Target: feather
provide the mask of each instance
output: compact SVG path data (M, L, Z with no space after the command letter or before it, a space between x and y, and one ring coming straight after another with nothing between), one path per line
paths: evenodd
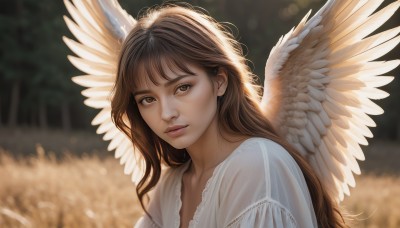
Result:
M72 81L79 85L86 87L99 87L110 86L114 86L114 84L115 78L111 76L107 76L95 75L97 76L91 75L87 75L83 76L76 76L72 78Z
M385 74L386 73L396 68L400 65L400 60L393 60L389 61L381 61L369 62L363 65L365 66L360 70L362 72L360 72L363 77L368 77Z
M135 159L133 155L133 151L130 151L129 153L130 155L126 163L125 162L124 173L128 175L132 173L135 165L135 161L134 161Z
M389 93L386 92L382 90L374 88L366 87L367 88L363 88L357 91L354 92L359 96L365 97L371 99L383 99L389 96Z
M321 102L319 102L314 99L313 99L308 103L309 107L309 110L317 113L323 110L323 108Z
M118 159L119 158L130 149L131 145L130 141L128 140L124 140L118 148L117 148L114 156Z
M354 157L359 160L364 161L365 159L364 153L363 152L360 146L357 142L353 141L348 140L350 141L348 141L348 146L349 150Z
M108 97L94 97L96 98L91 98L84 100L84 104L90 107L98 109L102 108L106 108L111 107L110 100L109 102Z
M373 115L380 115L384 113L383 109L377 105L369 99L367 98L359 97L360 103L361 103L361 107L360 107L362 111L368 114Z
M350 93L341 92L341 93L333 89L329 88L326 89L327 99L330 100L331 100L340 105L342 105L354 107L360 107L361 104L359 100L356 98Z
M108 119L111 119L111 108L105 108L101 110L92 121L91 124L94 125L98 125L102 123Z
M367 36L373 32L389 19L395 12L399 6L399 2L398 1L389 5L383 9L376 13L370 16L362 25L358 27L357 31L355 33L358 37L356 38L361 39ZM334 39L333 38L333 42L343 37L338 35L333 35Z
M323 110L321 110L318 114L318 115L322 121L325 126L328 127L332 125L332 121L329 117L327 113Z
M103 134L109 131L115 127L113 123L110 119L108 119L102 123L97 129L96 133L99 134Z
M103 139L105 141L109 141L116 137L118 137L116 136L120 134L120 133L119 129L115 128L109 130L104 134Z
M337 62L341 65L331 63L331 66L332 68L329 73L329 76L332 77L332 81L341 80L342 80L343 77L354 77L352 76L358 73L363 69L364 65L364 64L357 63L351 62L352 63L343 64L343 62Z
M307 70L310 72L308 73L311 78L312 79L318 80L321 79L328 77L325 74L314 70L313 71Z
M103 43L107 41L102 37L107 33L100 33L96 28L92 26L88 20L82 15L80 11L77 10L68 0L64 0L64 3L68 11L72 17L73 19L77 24L84 31L86 31L87 35L96 40L100 43Z
M84 45L82 45L72 40L65 37L63 37L63 40L72 51L80 57L87 60L94 62L105 64L107 64L112 61L115 59L111 57L96 50L91 48Z
M320 145L321 141L321 138L319 133L312 123L310 122L309 121L306 125L306 129L307 131L310 135L314 145Z
M333 138L333 135L329 133L329 136L327 135L323 142L325 144L319 147L327 151L332 155L335 160L345 165L347 162L344 153L346 152L343 150L337 149L341 147L340 144L335 143L335 141L332 142Z
M121 143L124 139L125 136L122 134L117 134L111 141L107 148L108 151L111 151L116 149Z
M345 194L349 196L350 196L350 190L347 184L345 183L341 183L342 188L344 193Z
M337 161L332 158L331 153L327 148L329 147L325 147L326 141L324 141L320 144L319 149L320 153L325 163L334 176L340 180L342 180L344 179L344 175L343 174L339 168L341 166L339 166Z
M372 132L370 130L366 125L362 124L362 120L361 122L357 117L353 116L353 117L349 119L349 126L355 128L353 129L357 129L357 132L359 132L364 136L370 138L374 137L373 136Z
M359 167L358 163L351 153L347 153L341 153L346 156L346 160L347 162L346 167L350 168L351 171L355 174L360 175L361 173L360 167ZM348 150L348 148L341 148L340 150L344 151ZM353 188L355 186L355 182L354 180L354 184Z
M93 98L100 97L110 97L111 93L113 87L111 86L107 86L103 87L95 87L84 90L80 93L83 93L81 94L87 97L95 97ZM106 99L109 100L110 100L110 98Z
M92 11L93 12L91 12L87 9L92 7L86 5L89 4L90 1L77 0L72 0L74 5L76 9L79 9L80 14L90 23L93 28L100 32L104 32L103 31L100 24L94 19L96 13Z
M111 50L110 50L96 40L91 37L74 23L69 18L64 16L64 20L71 32L80 42L81 43L93 49L103 53L105 54L110 53L112 53Z
M368 142L362 134L361 132L357 131L357 129L353 127L355 126L350 123L352 122L349 122L350 127L350 131L347 131L347 136L351 139L358 143L359 144L367 146L368 144Z
M334 125L335 125L343 129L349 129L348 118L349 117L341 117L343 118L334 119L332 120L333 124Z
M120 160L120 164L122 165L125 164L128 160L131 155L132 157L132 154L128 151L127 151L121 156ZM126 172L125 174L127 174Z
M361 54L367 50L369 50L395 37L399 32L393 33L395 32L387 31L382 33L381 33L363 40L363 41L358 42L351 45L349 45L344 48L334 51L331 52L330 60L333 62L341 61L338 59L348 59L354 56ZM390 32L392 33L387 33Z
M343 145L341 146L346 147L347 144L345 139L343 137L344 133L342 129L337 127L338 126L331 126L327 132L328 132L328 135L331 134L333 135L336 140L337 140L338 144Z
M357 109L355 108L351 108L351 107L349 108L352 114L352 117L356 118L363 124L370 127L376 127L376 123L372 120L372 118L368 116L368 115L363 112L361 112Z
M351 117L351 113L348 111L348 107L352 107L350 106L346 106L339 103L334 100L328 96L325 98L327 98L322 104L324 108L324 109L328 114L329 116L329 113L336 113L336 115Z
M356 8L351 14L352 15L346 19L348 20L343 20L343 23L342 23L338 26L334 32L338 32L337 33L333 33L334 38L335 37L334 41L336 40L341 41L344 36L358 27L367 19L369 15L370 15L382 4L383 0L376 0L372 1L365 1L364 4L360 5L360 8Z
M312 140L311 136L309 135L305 132L305 134L301 135L300 134L299 140L302 146L303 145L307 150L311 151L315 151L315 148L313 143Z
M91 61L71 56L68 56L68 58L73 65L80 70L88 74L95 75L113 75L116 70L114 66L107 64L96 63Z
M386 54L396 46L399 44L400 40L400 36L396 37L391 40L379 45L367 50L361 54L356 55L350 59L351 61L362 62L366 62L374 60L381 57Z
M381 87L388 84L394 80L394 77L392 76L375 76L373 77L364 77L359 79L363 80L365 84L366 83L368 87Z
M309 86L307 88L309 93L311 97L321 102L322 100L323 102L326 98L326 96L323 92L323 91L313 88L315 87Z
M132 174L132 176L131 180L135 183L135 181L140 180L141 180L145 172L146 171L142 168L145 167L144 161L143 160L145 159L135 159L136 165ZM136 152L136 148L133 148L135 154L139 154L140 153Z
M321 135L326 135L327 131L327 130L322 121L317 114L316 114L312 112L308 112L307 115L307 116L310 121L318 131L320 134Z
M338 92L344 92L353 90L357 90L362 88L366 86L367 85L363 82L355 78L339 78L341 79L332 80L330 84L329 83L329 88L330 88Z
M331 194L337 195L340 190L336 186L335 180L336 178L334 177L332 172L328 171L329 170L325 167L327 166L321 155L321 153L316 153L315 155L315 159L316 161L313 167L318 167L320 172L318 174L321 180L328 180L330 181L325 181L324 184L326 187L327 191L329 191L333 193Z

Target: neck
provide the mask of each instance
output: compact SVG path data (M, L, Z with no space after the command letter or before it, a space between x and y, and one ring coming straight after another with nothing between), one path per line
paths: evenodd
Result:
M215 123L210 125L210 126L202 136L196 142L186 149L189 154L190 154L192 162L189 173L190 171L196 176L201 176L206 173L213 171L216 166L227 158L241 142L242 142L248 137L240 136L236 136L221 132L217 128L218 124ZM215 118L214 121L218 121Z

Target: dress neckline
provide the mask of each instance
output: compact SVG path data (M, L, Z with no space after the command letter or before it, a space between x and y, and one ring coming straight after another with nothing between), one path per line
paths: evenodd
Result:
M205 201L209 187L210 184L214 178L217 171L226 161L230 160L231 157L248 141L258 137L251 137L246 139L237 146L228 156L215 167L210 177L207 181L201 195L201 201L197 206L192 219L189 222L188 228L193 228L198 222L198 218L204 206ZM190 160L185 163L180 171L179 175L177 179L178 180L179 180L175 188L175 192L177 200L176 201L175 214L174 218L176 218L175 223L175 227L179 228L180 226L180 212L182 205L182 198L181 200L182 189L183 175L187 170L191 164L191 160Z

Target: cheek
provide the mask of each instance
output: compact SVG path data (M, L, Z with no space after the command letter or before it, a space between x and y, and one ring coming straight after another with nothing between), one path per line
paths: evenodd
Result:
M186 103L186 113L191 114L188 116L192 116L196 118L200 121L201 120L208 121L210 116L214 116L217 108L216 96L213 92L210 84L204 84L206 85L199 86L199 88L194 91L193 92L190 97Z
M147 109L139 109L140 114L145 123L148 125L153 132L157 132L157 129L154 128L158 125L157 123L157 119L155 115L155 112Z

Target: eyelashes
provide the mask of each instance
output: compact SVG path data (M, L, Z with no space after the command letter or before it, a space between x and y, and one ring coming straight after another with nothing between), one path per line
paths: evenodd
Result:
M191 84L181 84L183 85L179 85L176 90L175 92L176 94L179 89L181 92L185 92L189 90L192 86ZM185 88L182 90L180 89Z
M153 97L143 97L145 98L141 98L139 101L140 104L144 105L149 104L156 99L152 98Z
M184 83L186 84L181 84L177 86L174 92L175 95L183 95L187 93L191 89L193 85L188 83ZM138 103L144 106L149 105L156 100L154 98L150 96L146 96L141 98L138 101Z

